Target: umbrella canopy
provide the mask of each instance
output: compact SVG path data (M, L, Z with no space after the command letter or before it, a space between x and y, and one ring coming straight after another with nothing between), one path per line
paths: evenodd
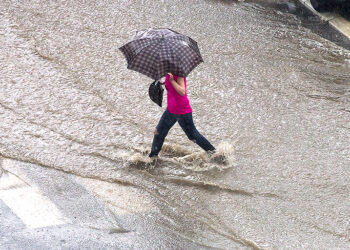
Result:
M132 39L131 41L119 48L125 56L127 61L128 69L134 70L151 78L157 80L165 76L169 72L178 76L185 77L199 64L203 61L196 41L195 41L189 37L169 29L145 29L147 30L138 31Z

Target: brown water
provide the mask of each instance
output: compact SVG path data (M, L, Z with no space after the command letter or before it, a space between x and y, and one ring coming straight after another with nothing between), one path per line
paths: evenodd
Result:
M6 1L0 1L0 155L57 169L83 177L90 177L91 187L112 209L132 212L141 211L144 218L172 231L201 247L209 247L225 249L251 248L350 249L350 174L350 52L303 27L299 19L292 14L252 2L216 1L158 1L154 0L132 1L120 0L106 1ZM205 154L185 136L178 124L169 133L163 153L155 166L149 166L143 152L149 149L153 136L153 131L164 109L158 107L149 100L147 92L151 79L126 69L126 62L118 48L126 42L135 31L150 27L169 27L190 36L198 42L205 62L188 76L188 92L197 129L231 159L227 166L210 163ZM134 195L120 201L111 190L129 188L135 190Z

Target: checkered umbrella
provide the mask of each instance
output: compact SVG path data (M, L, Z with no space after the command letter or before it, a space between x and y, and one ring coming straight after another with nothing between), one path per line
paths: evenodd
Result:
M148 29L146 30L138 31L132 39L131 41L119 48L127 59L127 68L143 74L153 79L157 80L167 75L168 72L178 76L185 77L199 64L203 61L196 41L195 41L189 37L169 29Z

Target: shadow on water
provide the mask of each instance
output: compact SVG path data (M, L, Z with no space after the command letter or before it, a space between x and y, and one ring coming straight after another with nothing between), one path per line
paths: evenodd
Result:
M287 2L281 3L259 3L259 4L273 8L283 12L287 12L296 15L300 20L302 26L308 29L324 38L333 42L339 46L343 47L350 50L350 40L338 31L331 27L328 22L324 21L319 17L313 13L299 2L300 1L292 0ZM343 10L337 10L345 18L350 19L350 12Z
M297 5L296 11L294 14L299 17L302 25L303 26L309 29L313 32L328 40L329 40L340 46L350 50L350 40L338 31L331 27L328 22L321 20L321 18L316 15L309 10L298 2L297 1L296 7Z
M329 25L328 22L324 21L304 6L297 0L270 0L262 1L256 0L234 1L228 1L228 0L224 2L232 2L253 3L257 4L265 8L273 9L285 13L289 13L294 15L298 17L300 21L302 26L308 29L322 37L346 49L350 50L350 39L349 39ZM337 10L337 12L350 21L350 15L349 10Z
M263 1L257 0L205 0L211 2L215 2L227 4L240 3L252 3L257 4L265 8L273 9L281 12L293 14L299 18L302 26L308 29L322 37L328 40L333 42L339 46L343 47L346 49L350 50L350 39L349 39L329 25L328 22L324 21L319 17L313 13L304 6L297 0L267 0ZM346 19L350 21L350 10L339 10L339 9L335 11Z

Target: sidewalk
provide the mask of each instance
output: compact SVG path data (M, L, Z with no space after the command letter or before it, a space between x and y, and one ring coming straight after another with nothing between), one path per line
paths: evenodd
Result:
M314 13L319 16L322 20L327 22L334 28L340 32L349 39L350 39L350 21L347 20L338 14L334 13L320 13L315 10L312 6L310 2L310 0L299 0L301 3Z
M133 203L142 202L133 200L128 192L132 187L115 186L111 183L106 183L96 180L92 180L33 164L0 157L0 250L7 249L150 249L154 248L161 249L197 249L199 246L187 240L163 227L146 220L151 208L143 206L138 211L135 206L132 212L121 209L128 203L124 201L128 196ZM107 194L111 202L120 202L120 209L112 206L103 198ZM113 190L125 190L118 192L114 191L115 197L110 195Z

